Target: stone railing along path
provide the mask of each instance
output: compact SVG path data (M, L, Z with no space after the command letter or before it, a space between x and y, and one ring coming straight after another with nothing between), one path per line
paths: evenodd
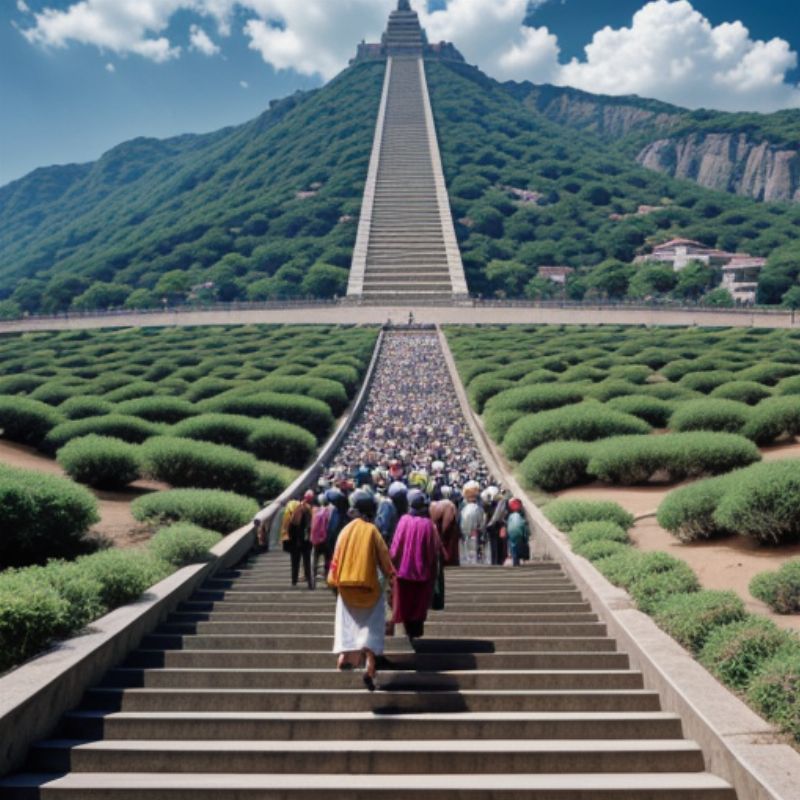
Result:
M662 711L658 694L649 690L558 562L539 562L514 570L481 566L447 571L447 610L432 612L425 637L411 645L403 635L388 638L375 694L366 693L358 674L335 672L333 648L334 596L327 590L290 588L288 557L275 552L253 557L235 569L217 573L180 606L62 720L53 737L34 746L25 772L0 781L0 798L172 800L265 798L503 798L552 800L734 800L729 784L705 771L703 754L697 744L683 739L680 717Z

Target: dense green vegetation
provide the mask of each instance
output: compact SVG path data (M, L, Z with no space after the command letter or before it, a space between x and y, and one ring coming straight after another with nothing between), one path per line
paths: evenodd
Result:
M114 148L94 164L43 169L0 189L0 319L28 312L160 307L165 305L343 295L367 169L383 74L382 64L358 64L318 91L298 94L277 103L253 122L206 135L163 140L137 139ZM725 305L731 297L714 290L720 275L697 264L676 275L660 266L632 267L633 256L676 234L724 248L772 256L759 292L762 302L800 305L800 206L763 203L703 189L638 167L629 148L553 114L547 106L569 91L598 106L629 104L677 130L735 130L772 141L796 141L800 126L796 112L766 116L695 113L638 98L600 98L564 89L501 84L462 63L429 62L427 70L451 200L471 291L483 295L551 297L557 287L536 277L539 265L565 264L579 269L566 288L570 299L668 296ZM647 129L631 132L632 142L648 135ZM656 212L638 215L639 206L652 206Z
M772 609L781 614L791 614L800 613L800 559L786 563L776 571L760 573L752 580L749 588L753 595L767 603Z
M427 68L451 200L471 291L491 295L547 297L556 293L556 286L535 278L539 265L567 265L579 269L567 287L567 296L575 300L585 297L638 298L669 293L680 299L696 299L715 286L720 277L698 265L677 276L658 267L635 269L630 263L636 254L653 244L681 235L727 250L738 250L764 256L775 253L762 287L763 302L779 303L800 276L797 235L800 224L800 207L787 204L768 204L709 190L638 167L627 153L592 134L551 120L513 91L466 65L437 63ZM537 202L522 201L513 189L537 193ZM643 204L662 209L644 216L636 213ZM655 103L659 111L670 107Z
M185 136L163 141L137 139L113 149L93 165L45 168L0 190L0 300L8 296L21 311L59 312L69 308L150 307L192 300L196 303L344 294L374 129L364 122L376 117L383 76L382 64L362 64L345 72L320 91L297 95L280 102L251 123L202 136ZM15 309L5 303L5 314Z
M550 521L566 534L574 552L590 561L611 583L626 589L639 609L653 616L657 624L683 646L731 689L744 693L753 707L800 743L800 707L797 702L797 688L800 677L800 638L794 633L781 630L768 619L747 613L743 601L731 592L701 590L698 578L684 562L664 552L644 553L630 546L627 530L633 525L633 517L615 502L559 499L545 504L543 511ZM773 588L774 583L765 583L765 591ZM794 588L798 586L795 569ZM781 572L790 573L789 565Z
M357 389L372 353L378 332L368 329L305 326L301 327L242 326L192 329L131 329L0 336L0 436L10 441L34 446L57 459L68 475L78 482L100 489L120 489L142 477L154 478L175 487L220 489L241 494L255 505L279 495L314 454ZM96 505L90 494L69 481L46 477L21 478L5 468L1 474L6 525L0 543L0 566L22 565L56 556L74 556L88 526L96 520Z
M639 485L708 478L671 493L663 502L658 517L660 524L684 542L739 533L768 545L800 540L800 463L793 461L762 463L758 447L793 441L800 433L797 332L777 330L710 329L646 329L614 327L532 326L526 327L449 328L448 335L461 377L477 410L482 410L486 429L517 467L524 486L551 492L598 480L611 485Z

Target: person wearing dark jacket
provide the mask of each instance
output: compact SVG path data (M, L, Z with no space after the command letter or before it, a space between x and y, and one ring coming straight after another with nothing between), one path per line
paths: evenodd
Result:
M309 491L295 509L289 522L287 547L291 558L291 577L293 586L298 585L300 562L303 561L304 575L309 589L314 589L314 577L311 567L311 554L312 550L311 535L311 529L313 514L314 493Z

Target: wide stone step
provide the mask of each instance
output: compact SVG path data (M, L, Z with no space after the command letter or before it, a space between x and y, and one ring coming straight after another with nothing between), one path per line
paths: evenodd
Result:
M301 621L334 623L334 610L303 613L303 612L268 611L256 612L232 612L225 610L226 606L222 605L219 611L178 611L170 614L167 621L180 623L199 622L285 622L297 625ZM519 621L519 615L514 613L484 613L476 612L472 614L440 613L432 612L427 619L431 622L461 623L476 622L481 624L496 623L514 623ZM555 613L525 614L524 623L590 623L598 621L597 615L589 612L579 613Z
M544 740L499 739L486 741L476 740L365 741L349 740L330 741L310 755L309 741L270 742L262 741L105 741L84 743L76 740L53 740L40 743L33 751L31 768L47 772L229 773L366 774L372 775L409 774L423 775L444 774L519 773L534 774L551 773L704 772L703 754L696 744L680 740Z
M600 652L590 651L578 652L565 650L552 652L463 653L394 653L378 658L379 670L427 670L436 671L459 670L624 670L630 668L627 654L611 651ZM126 666L137 667L191 669L294 669L298 668L333 669L336 657L329 650L307 651L239 650L182 650L142 649L133 652L126 660Z
M632 670L609 671L545 671L523 670L513 671L447 671L435 672L413 671L381 671L378 681L379 689L394 691L469 690L489 691L532 690L602 690L640 689L644 687L641 674ZM361 676L356 673L342 673L334 671L329 664L327 669L205 669L151 669L119 668L108 672L101 685L105 688L143 688L164 689L168 688L237 689L309 689L342 690L360 688Z
M409 797L432 798L436 800L492 800L497 797L506 800L736 800L733 791L723 780L707 773L641 773L508 775L504 773L479 775L371 775L351 774L344 778L339 775L250 774L236 775L210 773L198 775L175 773L71 773L65 776L26 774L0 781L0 790L8 800L29 799L41 788L46 798L67 798L145 800L193 800L206 798L216 800L285 800L312 800L347 797L356 800L405 800Z
M83 704L85 708L143 712L164 711L231 711L338 712L371 711L377 714L427 713L536 711L541 712L588 712L658 711L661 707L658 694L644 690L518 691L432 691L423 693L395 691L366 692L363 688L337 691L315 690L294 691L284 690L123 689L98 687L87 692Z
M110 740L176 739L194 741L210 740L293 741L299 740L331 742L341 740L384 741L433 740L506 739L512 729L517 740L598 739L614 740L625 739L658 740L679 738L683 734L679 716L665 712L585 713L479 713L392 715L375 715L370 712L336 714L327 712L317 713L133 713L80 710L66 715L60 735L86 739L103 737Z

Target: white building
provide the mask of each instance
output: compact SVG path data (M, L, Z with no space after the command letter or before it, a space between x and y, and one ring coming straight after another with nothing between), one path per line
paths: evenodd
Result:
M675 271L680 271L689 263L693 261L700 262L710 266L719 267L723 266L739 255L712 248L694 240L684 239L674 239L655 247L652 253L637 258L635 263L651 263L655 262L671 264Z
M759 276L766 263L766 259L744 255L737 255L727 264L722 267L723 273L722 287L728 290L738 303L747 304L754 304L756 300Z

